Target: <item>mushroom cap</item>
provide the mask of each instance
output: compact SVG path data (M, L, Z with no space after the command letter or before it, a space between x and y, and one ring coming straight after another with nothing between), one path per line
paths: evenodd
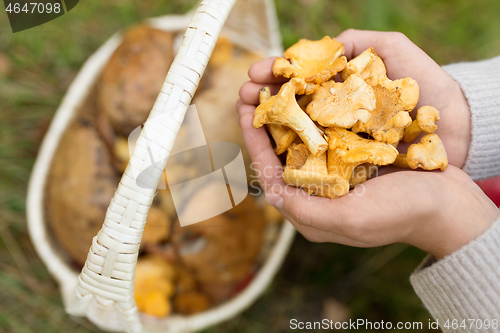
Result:
M371 163L375 165L387 165L393 163L399 153L392 145L368 139L363 138L358 135L357 134L342 128L329 128L325 130L329 143L329 149L336 155L338 160L345 164L356 164L356 166L365 163ZM329 171L330 173L334 170L330 170L331 165L329 160Z
M170 314L171 310L171 305L169 299L175 292L175 288L173 282L176 274L175 269L168 261L158 255L150 255L139 258L135 272L134 291L134 297L139 311L152 315L160 317L164 317Z
M332 126L336 126L344 128L350 128L359 120L365 123L369 120L372 111L375 109L376 103L375 95L372 88L357 74L349 76L344 82L329 81L322 84L320 89L312 95L312 100L307 107L306 111L312 119L316 121L321 125L327 127Z
M286 159L286 166L293 169L300 169L306 162L310 154L310 153L306 146L302 143L300 144L292 143L287 150L288 151Z
M431 133L433 134L426 134L418 144L413 144L408 148L407 155L407 160L408 164L411 169L421 168L425 170L432 170L439 169L443 171L447 169L448 163L447 154L442 142L437 134Z
M309 192L310 194L328 198L336 198L347 194L349 190L349 182L345 179L336 174L327 174L326 153L316 156L309 154L306 159L303 165L299 166L303 161L308 152L303 144L294 144L288 148L287 162L283 174L283 178L286 184L302 188Z
M317 41L302 39L284 52L284 58L277 58L273 66L273 72L275 76L283 76L288 78L297 77L303 78L307 84L305 93L310 94L319 89L319 84L326 81L345 68L347 62L346 58L341 56L344 52L344 44L330 37L327 36Z
M369 84L370 84L372 79L380 75L386 75L387 71L384 63L382 59L378 56L376 56L374 61L369 65L362 70L360 74L363 79Z
M328 145L318 128L297 103L295 96L297 93L303 91L305 87L305 83L303 79L297 78L293 78L288 82L283 84L277 95L271 97L259 105L254 112L253 127L258 128L265 124L273 124L282 125L294 130L301 139L307 146L311 153L315 155L319 155L327 150Z
M341 78L345 80L351 75L358 74L365 80L370 80L370 78L376 75L386 75L386 68L381 58L377 55L372 47L370 47L359 55L348 62L345 69L340 73Z
M403 140L408 143L414 140L423 132L429 133L433 133L438 128L435 122L439 121L440 118L438 110L431 106L422 106L417 110L417 114L416 118L409 127L405 128Z
M403 136L404 128L411 124L411 119L408 112L412 110L418 102L419 92L418 84L412 78L405 78L393 81L390 80L384 75L373 76L373 88L376 99L376 107L371 113L371 117L367 123L357 122L352 129L355 132L364 132L369 134L374 137L377 141L394 144L398 142Z

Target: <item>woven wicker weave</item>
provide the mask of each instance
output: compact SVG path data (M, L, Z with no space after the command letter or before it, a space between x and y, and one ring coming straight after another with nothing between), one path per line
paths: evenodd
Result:
M237 45L249 50L258 51L267 56L281 54L282 50L274 9L269 0L240 0L232 10L235 0L203 0L195 12L180 16L167 16L148 20L149 25L168 31L179 31L187 27L176 57L168 73L160 93L138 140L132 156L108 209L102 228L93 240L86 263L80 275L75 272L51 243L44 221L43 194L48 170L59 140L70 121L76 108L98 76L102 68L121 41L120 34L114 36L89 58L72 84L60 107L42 144L30 181L28 192L28 224L31 238L40 256L60 286L67 312L76 316L85 316L103 330L134 332L193 332L229 319L250 305L262 292L274 276L290 246L294 233L293 227L286 221L271 253L251 283L236 297L217 307L190 317L174 315L161 320L139 315L134 300L134 275L140 243L148 212L156 191L154 185L149 190L136 185L136 176L151 164L151 153L155 161L166 161L154 165L158 168L150 180L151 184L157 184L164 168L187 109L205 69L221 30ZM162 123L149 120L161 114Z

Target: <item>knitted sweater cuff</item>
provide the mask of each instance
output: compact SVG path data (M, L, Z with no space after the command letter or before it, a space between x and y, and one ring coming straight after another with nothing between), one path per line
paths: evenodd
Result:
M413 274L410 279L415 291L434 318L442 325L448 320L458 319L459 325L464 318L469 325L468 319L475 319L488 320L500 319L500 217L483 235L438 262L430 255ZM470 332L475 330L459 328L452 332ZM491 332L487 330L483 332Z
M500 56L492 59L482 61L466 63L460 63L444 66L443 69L454 78L461 88L469 104L471 115L471 142L468 155L463 170L469 174L474 180L478 180L492 177L500 174Z

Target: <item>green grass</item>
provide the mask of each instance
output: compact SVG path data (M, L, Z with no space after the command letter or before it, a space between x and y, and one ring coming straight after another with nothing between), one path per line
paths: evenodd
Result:
M187 11L196 2L179 0L159 1L119 0L109 1L82 1L70 13L44 25L13 35L1 5L0 20L0 51L8 56L13 68L7 76L0 75L0 332L92 332L89 328L76 322L64 313L57 286L35 253L27 235L25 212L26 186L41 138L68 86L85 60L111 35L119 29L148 17ZM290 318L309 321L321 319L321 303L328 298L335 298L349 308L353 318L363 318L373 321L427 321L430 317L412 290L407 278L426 254L416 249L400 245L374 249L358 249L330 244L313 244L298 236L286 261L271 287L252 307L237 318L205 332L280 332L288 330ZM411 1L401 0L367 1L317 0L277 0L276 5L285 46L289 46L301 38L319 38L325 35L335 36L347 28L402 31L440 64L458 61L482 59L500 54L500 2L496 0L431 0Z

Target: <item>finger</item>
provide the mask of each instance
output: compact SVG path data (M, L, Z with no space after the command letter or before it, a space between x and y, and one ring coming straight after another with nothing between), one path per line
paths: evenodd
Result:
M352 29L346 30L336 37L336 39L343 43L345 48L345 56L349 59L354 58L370 47L373 47L376 53L383 59L390 54L394 50L387 50L386 47L387 43L391 41L395 38L399 38L402 34L394 32L388 32L372 31Z
M292 220L288 220L296 229L299 233L303 235L306 239L312 242L321 243L326 242L339 244L356 247L372 247L372 245L361 241L349 238L330 232L322 230L312 227L303 225Z
M272 58L267 58L259 61L253 64L250 68L248 74L250 78L253 82L262 84L281 83L285 82L289 79L282 77L275 77L272 72L272 68L276 57L270 57Z
M236 103L236 109L239 113L239 109L246 103L242 103L244 102L240 99L238 99Z
M245 104L258 105L259 103L259 93L262 88L268 86L270 89L272 95L276 95L281 87L281 84L258 84L252 81L248 81L240 87L239 95L241 99Z
M414 172L398 172L372 179L360 185L341 198L331 199L310 196L304 191L297 189L282 192L284 210L292 219L301 224L337 234L350 239L363 240L373 236L378 227L392 220L404 212L412 211L412 207L407 205L409 201L400 200L405 196L409 186L416 184L418 174L411 177ZM405 188L399 185L405 183ZM423 186L420 184L414 187Z
M342 206L339 210L335 210L337 199L331 199L313 196L301 189L290 186L287 186L280 195L283 197L283 209L290 217L290 219L301 225L308 227L313 227L325 231L339 233L341 230L337 228L338 221L344 220L344 215Z
M254 112L256 108L254 105L243 104L238 108L238 112L240 116L240 118L245 114L249 113L252 114L252 118L254 113Z
M312 242L331 242L345 245L361 247L369 247L370 244L335 232L330 229L321 229L312 224L310 226L305 220L309 217L297 217L296 213L287 211L285 207L281 206L282 207L277 207L281 214L307 239ZM331 200L331 199L322 198L309 195L306 191L290 186L281 186L281 189L277 191L275 187L273 186L274 193L280 193L280 198L282 193L293 193L303 199L301 200L319 200L324 208ZM311 212L311 220L317 219L317 214L321 212L321 210L315 212ZM283 205L283 199L281 199L281 205ZM266 201L268 196L266 193ZM306 214L310 212L306 210Z
M249 112L244 112L240 117L240 125L242 129L243 137L246 147L252 161L252 166L259 180L261 186L266 192L275 184L284 185L282 177L282 166L278 157L275 153L271 144L270 139L263 127L256 129L252 126L253 117L253 113ZM241 109L245 109L245 104Z
M382 58L387 68L388 77L393 80L405 77L411 77L417 81L421 87L436 85L436 77L427 75L433 71L437 72L441 70L438 64L436 63L422 50L403 34L398 32L385 32L348 29L335 38L345 44L345 55L349 59L357 56L370 47L373 47L378 56Z
M409 169L400 167L392 166L394 165L390 165L386 166L378 167L377 171L374 173L370 179L385 175L391 174L395 172L399 172L411 170Z

